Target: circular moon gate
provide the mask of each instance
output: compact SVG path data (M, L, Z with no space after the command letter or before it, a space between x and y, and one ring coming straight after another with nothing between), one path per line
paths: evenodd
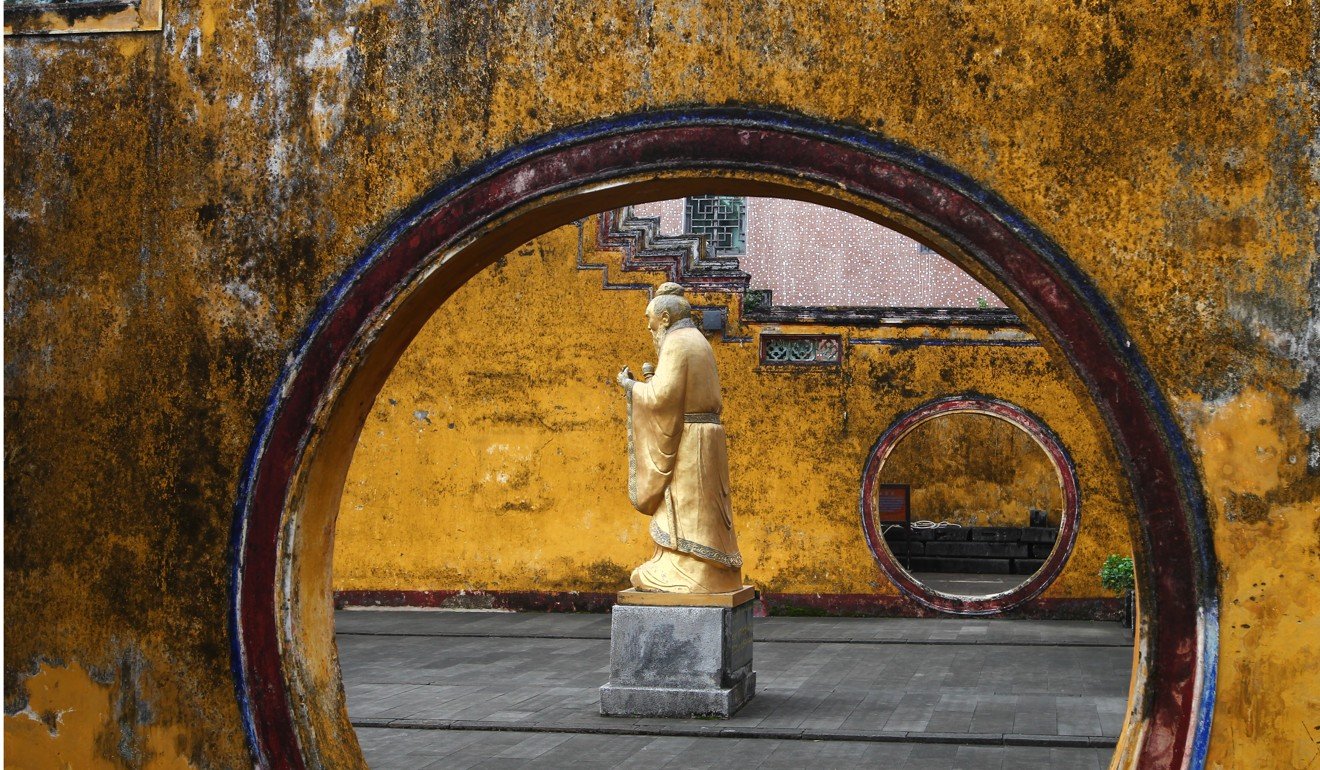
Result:
M869 548L879 567L902 592L925 606L941 611L961 615L988 615L1008 610L1038 595L1059 575L1071 552L1079 526L1080 508L1080 489L1073 462L1061 442L1041 420L1020 407L1000 400L968 395L954 395L930 401L902 415L880 435L869 454L864 468L859 506L863 531ZM1041 568L1010 590L987 596L970 597L944 593L927 586L899 564L884 540L876 518L876 488L882 468L897 445L920 426L936 418L957 414L979 414L1002 420L1027 433L1048 457L1058 477L1063 505L1057 542Z
M437 306L476 272L522 242L566 222L627 203L705 192L796 198L849 211L934 244L979 279L1009 292L1003 298L1070 362L1104 417L1133 489L1141 533L1138 556L1149 624L1142 636L1145 677L1135 691L1120 750L1143 767L1176 767L1203 764L1213 706L1218 616L1214 561L1202 494L1182 437L1135 346L1105 299L1063 252L1008 205L955 170L908 147L856 130L784 113L732 108L640 113L581 125L523 143L434 188L385 230L321 303L269 395L240 482L231 547L231 621L237 693L255 762L260 766L297 768L353 765L362 763L346 710L334 644L330 565L335 515L356 436L393 363Z

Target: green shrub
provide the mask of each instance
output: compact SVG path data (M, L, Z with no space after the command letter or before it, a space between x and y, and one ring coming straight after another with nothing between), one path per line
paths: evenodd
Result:
M1111 554L1106 559L1100 571L1101 582L1103 587L1118 594L1122 594L1135 588L1133 558Z

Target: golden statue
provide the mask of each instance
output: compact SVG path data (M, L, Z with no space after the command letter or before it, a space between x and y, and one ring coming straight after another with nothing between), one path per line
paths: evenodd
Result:
M655 555L632 572L631 583L638 590L677 593L720 593L740 590L742 560L732 525L726 440L720 417L722 403L713 350L691 319L691 307L678 283L663 283L646 309L647 324L655 340L658 362L652 375L649 364L643 366L645 380L636 380L626 365L616 378L626 393L628 409L629 497L637 511L652 517L649 532L656 545Z

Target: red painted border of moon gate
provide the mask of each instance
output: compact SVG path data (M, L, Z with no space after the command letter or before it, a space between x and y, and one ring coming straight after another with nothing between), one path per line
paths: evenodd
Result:
M260 766L301 768L320 762L298 743L299 721L282 665L275 583L281 565L280 534L286 501L318 428L319 404L330 402L356 350L379 317L433 263L437 254L484 230L518 226L518 212L535 211L539 201L558 194L560 204L590 186L604 185L649 174L742 172L772 175L786 185L824 185L919 221L951 241L986 268L1043 324L1087 387L1108 426L1131 483L1139 517L1144 563L1142 604L1153 621L1146 630L1149 668L1144 687L1145 728L1137 754L1142 767L1202 765L1213 707L1218 619L1214 561L1200 486L1178 430L1145 365L1106 300L1059 249L1001 200L958 172L917 151L870 134L798 116L759 110L712 109L644 113L587 124L532 140L442 183L390 225L320 305L272 392L253 440L237 499L232 542L232 622L237 693L255 761Z
M882 433L871 450L864 468L861 497L859 505L863 530L870 550L879 567L903 593L923 605L944 612L961 615L989 615L1009 610L1038 595L1059 575L1072 550L1079 527L1080 509L1080 489L1073 462L1061 442L1041 420L1020 407L1001 400L969 395L936 398L904 414ZM1041 567L1015 588L989 596L973 597L943 593L927 586L900 565L886 544L875 516L876 487L881 470L895 447L917 427L937 417L952 414L983 414L1000 419L1027 433L1045 452L1058 475L1063 503L1058 537L1055 545Z

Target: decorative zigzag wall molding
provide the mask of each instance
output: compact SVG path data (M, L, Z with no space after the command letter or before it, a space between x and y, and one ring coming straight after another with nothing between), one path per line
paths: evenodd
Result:
M622 252L621 266L624 272L658 272L693 291L728 293L738 295L742 320L754 323L789 324L815 324L870 327L900 325L967 326L1023 328L1024 324L1012 310L997 308L847 307L818 307L776 306L769 290L749 290L750 275L741 270L738 257L716 255L704 236L694 234L664 235L659 232L660 218L634 216L631 205L599 214L596 249ZM578 269L600 269L604 273L603 287L607 289L651 289L650 284L620 284L610 282L608 264L586 264L579 258Z
M660 219L656 217L637 217L630 206L602 213L599 218L600 226L598 241L600 248L622 251L624 271L665 272L670 280L696 291L715 291L742 293L749 285L750 275L741 271L738 258L716 255L704 236L692 234L674 236L659 234Z

